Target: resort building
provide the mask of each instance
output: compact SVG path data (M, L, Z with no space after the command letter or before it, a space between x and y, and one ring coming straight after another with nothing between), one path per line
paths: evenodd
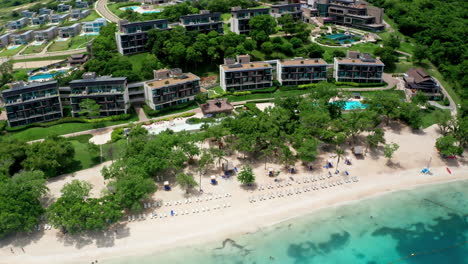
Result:
M44 24L49 21L50 17L50 16L45 14L43 15L42 15L35 17L31 19L32 25L40 25Z
M72 115L75 117L79 116L81 109L79 105L83 100L88 99L94 100L98 104L100 105L100 116L109 116L123 114L127 113L129 106L128 100L129 102L127 87L127 82L126 77L115 77L107 76L97 77L95 73L85 73L82 80L74 80L70 82L70 87L71 91L70 98L70 102L72 110Z
M72 6L70 5L62 4L58 4L57 7L57 11L60 12L67 12L71 10L72 8Z
M199 14L180 16L180 23L189 31L197 31L201 33L205 33L206 34L212 31L215 31L220 34L223 34L223 22L221 18L221 13L219 12L211 13L207 10L202 10Z
M154 110L159 110L168 107L196 100L194 96L200 92L200 78L192 73L184 73L179 69L173 69L171 70L163 69L161 70L154 71L154 75L155 79L145 83L144 86L145 97L147 101L147 105Z
M328 64L322 59L311 59L295 58L297 59L282 60L278 62L277 66L277 70L278 80L281 85L286 86L294 86L313 83L327 80L327 68Z
M10 37L11 43L15 44L16 45L25 45L29 43L32 39L33 37L32 32L33 34L33 30L29 30L21 33L11 34Z
M384 63L377 59L372 58L372 57L369 53L349 52L348 50L348 58L334 58L334 77L337 82L345 82L368 83L383 83L382 79L384 67Z
M125 55L133 54L147 51L146 45L148 38L147 32L152 29L168 30L168 20L164 19L158 19L149 21L129 23L125 20L119 20L119 30L116 34L116 39L118 51L122 54Z
M218 98L213 100L209 100L204 104L200 105L202 112L205 116L215 116L219 114L227 114L227 115L231 114L234 108L232 104L230 104L226 98Z
M10 21L7 25L7 27L11 30L17 30L22 28L26 26L27 26L29 19L24 17L14 21Z
M301 4L299 3L292 3L290 4L282 4L272 5L271 8L271 15L276 18L278 18L284 15L290 15L294 18L293 19L298 21L302 21L302 16L303 11L301 9Z
M36 12L33 12L28 10L24 10L21 12L21 16L27 18L32 18L36 16Z
M68 56L67 61L71 68L72 67L77 67L82 65L88 61L89 60L89 56L86 54L73 54L69 57Z
M76 7L79 8L89 8L89 5L87 1L85 1L77 0L76 3Z
M46 8L40 8L39 11L39 15L52 15L54 11L54 10Z
M239 55L236 62L232 59L226 58L223 65L220 65L220 85L224 91L238 91L258 89L267 88L272 87L273 83L273 73L272 75L273 68L270 64L262 61L258 62L250 62L250 55Z
M10 36L11 34L9 33L7 33L0 36L0 48L6 48L10 43Z
M86 17L90 14L91 11L88 9L73 9L71 12L71 18L74 19L78 19L76 20L82 19Z
M89 22L84 22L82 25L83 32L88 33L96 33L100 32L101 27L105 26L107 23L106 19L102 18L97 18L96 20Z
M45 30L36 31L33 33L34 37L35 40L40 42L43 41L50 41L54 39L57 35L58 29L56 25Z
M65 21L70 15L71 14L52 14L50 19L51 21L51 23L61 23Z
M233 7L231 10L232 17L231 20L231 31L237 34L249 34L250 32L250 28L249 23L250 19L254 17L254 16L263 15L269 15L270 13L270 8L247 9L241 9L241 7Z
M385 29L383 22L383 9L369 6L367 3L357 0L350 0L346 1L342 0L317 0L316 7L321 17L325 17L323 23L332 23L372 31L381 31Z
M60 38L67 38L74 37L79 35L81 30L81 24L79 23L72 24L74 25L63 27L59 27L59 29L58 34Z
M421 68L410 68L405 74L403 78L406 88L411 90L413 96L418 92L422 92L428 96L429 100L440 100L444 97L440 86L438 82L429 75Z
M49 81L51 82L33 83L18 83L12 84L11 89L1 91L5 102L5 109L8 120L8 124L12 127L30 124L32 123L52 121L60 118L63 116L61 102L59 96L57 81Z

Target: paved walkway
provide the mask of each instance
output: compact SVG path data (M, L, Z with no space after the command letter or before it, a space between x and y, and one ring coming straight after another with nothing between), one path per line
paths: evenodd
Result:
M120 20L120 18L110 11L107 6L108 0L98 0L95 4L95 9L98 14L103 17L107 20L111 22L118 23Z

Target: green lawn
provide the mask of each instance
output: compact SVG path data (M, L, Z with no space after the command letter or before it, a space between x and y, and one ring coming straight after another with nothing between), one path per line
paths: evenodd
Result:
M89 16L86 17L76 22L87 22L94 21L96 19L102 17L94 10L92 10Z
M97 36L93 35L91 36L87 35L89 36L77 36L69 39L65 41L54 41L54 43L48 48L48 52L52 52L68 50L82 48L86 47L86 44L96 38Z
M405 42L401 42L400 44L400 48L398 48L398 50L408 53L413 54L414 52L414 45L413 43Z
M47 43L44 43L46 44L35 46L37 45L31 45L26 48L23 52L22 54L28 54L39 53L46 47Z
M47 60L61 60L65 59L69 57L69 55L60 55L56 56L45 56L37 58L25 59L14 60L12 61L13 63L24 62L40 61Z
M92 139L92 134L87 134L69 138L70 141L75 151L74 159L78 163L73 167L73 171L76 171L86 169L96 165L100 163L100 159L99 155L100 154L96 155L88 150L88 142L91 137Z
M142 62L145 57L150 53L147 52L143 52L145 53L134 54L136 55L130 55L126 57L130 60L130 61L133 67L133 71L138 73L141 71L142 67Z
M229 21L232 16L232 14L230 13L223 13L221 16L222 20L225 21Z
M76 132L88 130L115 125L126 123L133 121L138 121L138 116L134 114L130 120L116 121L112 121L104 122L96 124L90 123L68 123L60 124L46 128L41 128L37 127L29 128L25 130L17 132L11 132L4 136L19 139L26 141L30 141L44 138L52 134L62 135Z
M406 61L404 61L396 63L396 67L394 73L404 73L414 65L410 62Z
M119 3L108 4L108 9L117 16L119 17L126 11L120 10L121 7L130 6L138 6L142 4L139 2L121 2Z
M7 49L6 49L2 52L0 53L0 57L4 57L13 56L15 55L24 48L24 45L22 45L14 49L9 50Z
M436 123L436 121L435 117L437 112L449 112L451 111L437 108L434 110L429 109L423 110L422 111L422 128L426 128Z
M323 57L326 61L330 63L333 62L333 58L332 52L335 50L340 50L346 53L348 50L357 51L374 54L376 48L380 47L378 46L380 45L372 43L366 42L368 43L361 43L353 45L350 47L344 48L336 47L338 48L326 47L322 47L324 46L320 47L325 50L324 56Z

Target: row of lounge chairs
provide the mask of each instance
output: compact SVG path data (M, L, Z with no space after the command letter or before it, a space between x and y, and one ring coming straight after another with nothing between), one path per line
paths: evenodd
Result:
M149 208L154 207L171 206L182 205L186 204L195 203L200 203L200 202L213 200L231 197L233 196L229 193L223 193L225 194L215 195L211 195L207 196L203 199L204 198L196 198L192 200L191 198L186 199L179 201L169 201L164 203L161 201L157 201L153 203L143 203L143 205L145 209Z
M194 208L191 210L179 210L181 211L172 210L168 213L161 213L151 212L153 213L147 215L145 214L129 215L127 221L131 222L133 221L146 220L147 217L151 218L149 219L165 218L169 216L188 215L191 213L194 214L202 212L207 212L211 210L219 210L225 208L231 207L231 203L225 203L223 204L219 204L212 207L208 207Z
M291 180L289 180L283 183L282 182L278 182L274 184L260 185L258 186L257 190L262 191L260 190L271 189L280 188L290 186L294 183L300 184L305 183L309 183L327 179L333 177L329 175L315 175L308 177L304 177L295 181Z
M303 192L309 192L315 190L323 189L335 186L342 185L346 183L358 182L360 180L356 175L352 177L344 177L344 179L333 180L326 182L321 182L317 184L306 185L301 188L294 188L272 192L266 194L255 196L249 196L249 202L252 203L286 196L290 196L296 194L300 194Z

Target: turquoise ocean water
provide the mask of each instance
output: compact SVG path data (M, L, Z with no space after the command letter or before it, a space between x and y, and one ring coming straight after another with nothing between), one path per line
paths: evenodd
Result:
M292 219L256 232L206 244L176 249L167 252L137 257L118 259L106 262L104 264L147 264L151 263L164 264L200 263L207 264L269 264L273 263L290 264L385 264L389 263L404 264L468 264L468 181L419 188L415 190L398 192L333 208L325 209L304 217Z

